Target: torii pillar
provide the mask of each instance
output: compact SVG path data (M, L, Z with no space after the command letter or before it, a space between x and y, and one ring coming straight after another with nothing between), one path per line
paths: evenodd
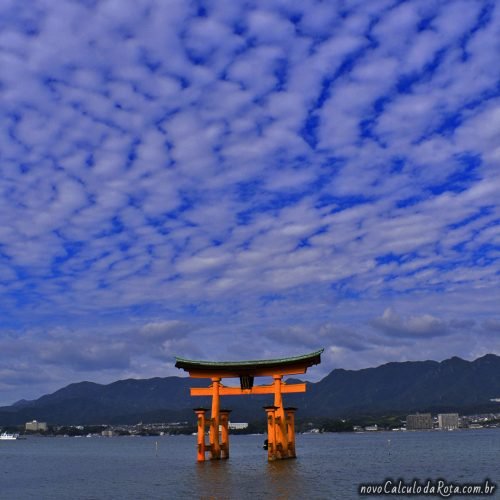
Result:
M282 394L287 393L306 392L306 383L286 384L283 380L284 375L305 374L308 367L321 363L322 349L309 354L288 358L265 360L225 362L194 361L176 357L176 367L187 371L192 378L211 378L211 386L207 388L190 388L191 396L211 396L212 400L210 420L206 418L206 408L195 408L198 424L198 452L197 457L199 462L205 461L205 452L209 451L211 460L229 458L229 410L220 410L220 396L255 394L274 394L274 405L265 407L267 416L268 430L268 461L296 457L295 444L295 408L284 408ZM274 379L272 385L253 386L255 376L270 376ZM221 382L222 378L240 378L240 387L225 386ZM210 445L205 444L205 433L207 423L209 427Z
M221 379L218 377L212 377L212 406L211 411L210 436L210 447L212 459L219 459L221 455L219 436L220 414L220 397L219 392Z

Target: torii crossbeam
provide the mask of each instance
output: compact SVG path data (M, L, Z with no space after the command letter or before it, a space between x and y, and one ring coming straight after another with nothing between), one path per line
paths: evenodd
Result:
M206 418L207 409L203 408L194 409L198 419L198 461L205 461L205 453L209 450L211 459L229 458L229 410L220 410L220 396L227 396L257 394L274 394L274 405L266 407L268 430L268 460L272 460L296 457L294 420L295 408L284 408L282 394L306 391L306 383L286 384L283 380L283 376L288 375L304 374L310 366L320 363L323 349L311 353L294 357L264 360L214 362L210 361L196 361L176 357L176 367L187 371L192 378L211 378L212 384L207 388L190 388L191 396L212 396L211 419ZM271 376L274 382L269 385L254 386L254 378L259 376ZM221 382L222 378L240 378L240 387L225 386ZM210 445L205 444L205 428L208 424L210 431ZM218 428L222 429L220 437Z

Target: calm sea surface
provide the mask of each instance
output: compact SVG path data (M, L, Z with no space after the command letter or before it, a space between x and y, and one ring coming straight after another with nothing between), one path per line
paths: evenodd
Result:
M226 461L195 463L195 436L87 438L43 438L35 437L13 442L0 441L0 498L12 500L37 499L202 499L342 499L357 498L359 482L381 482L386 478L403 479L408 482L415 478L421 480L442 478L450 482L470 483L483 481L487 478L500 486L500 430L484 429L471 431L441 432L391 432L308 435L297 435L297 459L268 463L266 452L261 448L265 436L231 436L231 458Z

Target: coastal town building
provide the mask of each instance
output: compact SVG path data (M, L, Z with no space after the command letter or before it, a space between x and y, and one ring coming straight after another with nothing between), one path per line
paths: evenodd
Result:
M428 430L433 428L433 424L432 417L430 413L416 413L418 414L408 415L406 425L407 430Z
M36 420L32 420L34 421L28 422L25 425L25 430L28 431L34 432L47 431L48 426L46 422L39 422Z
M248 428L248 426L249 424L245 422L230 422L229 421L228 426L230 430L242 430Z
M459 417L458 413L448 413L446 414L438 414L438 423L439 429L446 430L454 430L459 428Z

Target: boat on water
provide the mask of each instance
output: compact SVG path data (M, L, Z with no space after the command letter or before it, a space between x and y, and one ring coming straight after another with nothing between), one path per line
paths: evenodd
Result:
M0 440L16 440L19 438L19 434L15 433L9 433L5 432L1 434L0 435Z

